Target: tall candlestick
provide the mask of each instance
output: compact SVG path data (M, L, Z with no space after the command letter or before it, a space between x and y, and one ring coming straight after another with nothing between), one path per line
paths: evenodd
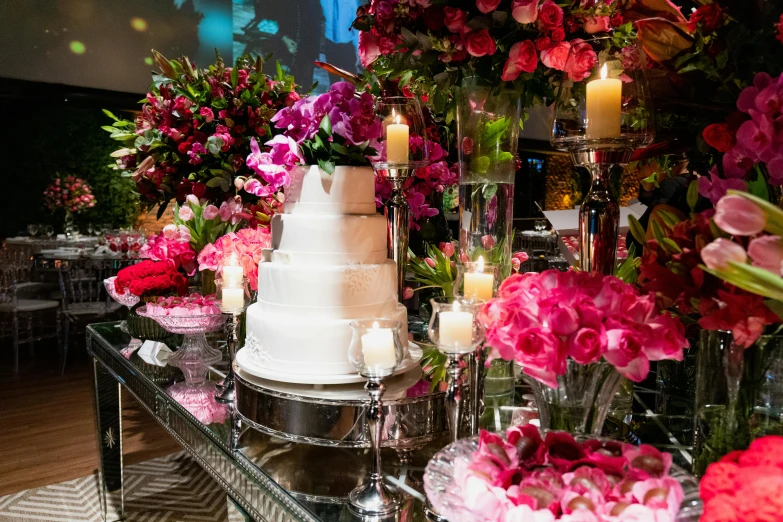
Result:
M395 367L397 363L394 342L393 333L390 328L379 328L377 321L371 330L361 336L362 346L362 350L365 366L369 368L376 368L380 370L387 370Z
M484 264L483 257L479 257L478 265L476 270L472 272L466 272L464 278L464 290L463 288L464 297L469 298L479 299L487 301L493 297L494 289L494 273L484 273Z
M400 116L396 116L395 122L386 126L386 155L388 164L399 164L404 165L409 162L409 125L400 122Z
M586 135L587 139L618 138L621 134L621 112L622 80L613 78L607 78L607 67L605 63L601 69L601 78L588 82L586 88L586 110L587 122Z
M468 351L471 349L473 341L473 314L469 312L454 310L456 311L441 311L439 315L440 324L439 326L440 338L438 345L442 351L447 352L458 353Z

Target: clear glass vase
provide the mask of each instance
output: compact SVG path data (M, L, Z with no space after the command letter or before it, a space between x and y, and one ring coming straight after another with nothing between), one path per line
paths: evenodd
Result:
M734 343L731 332L703 330L700 335L699 349L697 358L696 395L695 403L693 472L698 476L703 475L708 465L731 451L746 449L755 438L770 434L783 435L783 336L761 336L753 346L744 349Z
M621 381L621 377L612 365L602 360L596 363L582 365L569 358L567 362L567 372L563 375L557 376L558 388L551 388L529 377L539 411L540 428L545 429L561 430L576 434L600 436L609 410Z
M511 237L512 229L514 184L517 161L517 149L521 108L520 94L493 86L474 77L464 79L457 97L457 135L460 166L460 237L461 259L475 261L482 255L486 261L502 265L501 278L510 274Z

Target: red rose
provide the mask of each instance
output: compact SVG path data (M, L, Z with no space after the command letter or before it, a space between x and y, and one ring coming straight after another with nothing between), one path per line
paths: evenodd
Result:
M773 24L777 31L776 39L782 43L783 43L783 14L781 14L778 24Z
M541 37L536 40L535 45L538 50L541 51L548 49L552 46L552 43L549 37Z
M590 45L586 43L581 39L578 38L571 41L571 53L564 69L568 74L569 78L574 81L580 81L590 76L591 72L597 61L597 55Z
M700 495L702 499L706 502L721 494L732 494L737 488L736 477L739 466L733 463L725 463L717 462L709 465L706 472L699 485Z
M509 51L509 56L503 69L501 79L504 81L513 81L517 79L521 72L533 73L538 65L538 59L535 46L531 40L526 40L514 44Z
M724 123L720 123L718 124L712 124L706 127L702 132L702 136L707 144L720 152L725 153L733 147L735 143L735 136L730 133L728 128L728 124Z
M722 24L723 18L723 9L716 3L711 3L699 7L692 13L687 25L688 32L695 32L698 26L701 24L705 33L711 33L718 29Z
M593 34L598 33L609 31L611 28L610 20L608 16L599 16L595 17L588 17L585 21L584 27L585 31L589 34Z
M500 0L476 0L476 5L480 12L485 14L489 13L493 11L499 6Z
M554 29L551 34L551 39L554 43L558 43L564 40L565 38L565 30L563 27L559 27L555 29Z
M548 0L543 3L539 9L538 20L539 27L546 30L553 30L562 25L563 21L563 10L552 0Z
M206 184L205 184L201 182L195 182L192 187L192 192L195 196L199 198L203 198L205 196L207 188Z
M704 512L699 522L740 522L736 509L736 504L734 498L728 495L720 495L705 503Z
M571 43L563 41L556 45L543 50L541 54L542 63L547 67L560 71L564 70L567 63L571 47Z
M496 50L496 44L494 40L490 35L488 30L484 29L481 30L468 32L465 36L465 44L467 52L472 56L476 57L480 57L494 54Z
M447 29L453 33L459 33L466 24L467 22L467 16L465 12L460 9L451 7L444 7L444 22Z

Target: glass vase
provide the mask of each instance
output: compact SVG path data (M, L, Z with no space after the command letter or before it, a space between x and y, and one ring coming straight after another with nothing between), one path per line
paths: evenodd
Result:
M514 183L517 161L517 149L521 108L520 94L493 86L474 77L464 79L457 97L457 134L460 169L459 197L460 201L460 258L464 261L475 261L482 255L486 261L502 265L501 278L510 275L511 236L512 232Z
M700 335L697 363L694 438L693 473L699 476L703 475L708 465L731 451L744 449L757 437L772 434L783 434L783 353L783 336L762 336L750 347L744 348L734 343L731 331L703 331Z
M600 436L610 407L621 381L621 377L612 365L602 360L596 363L582 365L568 358L566 374L557 376L558 388L552 388L532 378L527 378L533 389L539 411L540 428L545 429L561 430L576 434Z

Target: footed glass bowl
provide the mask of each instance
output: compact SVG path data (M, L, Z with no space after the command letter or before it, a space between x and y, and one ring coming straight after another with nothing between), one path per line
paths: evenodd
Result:
M486 520L482 514L470 510L464 504L464 493L455 479L455 466L468 465L474 452L478 450L479 435L469 438L461 439L447 446L433 456L426 466L424 477L424 487L429 501L436 512L449 521L470 522L482 522ZM669 476L677 480L683 488L683 500L675 522L698 522L703 510L703 505L699 496L698 481L690 474L676 465L672 465ZM588 440L585 438L578 441Z

